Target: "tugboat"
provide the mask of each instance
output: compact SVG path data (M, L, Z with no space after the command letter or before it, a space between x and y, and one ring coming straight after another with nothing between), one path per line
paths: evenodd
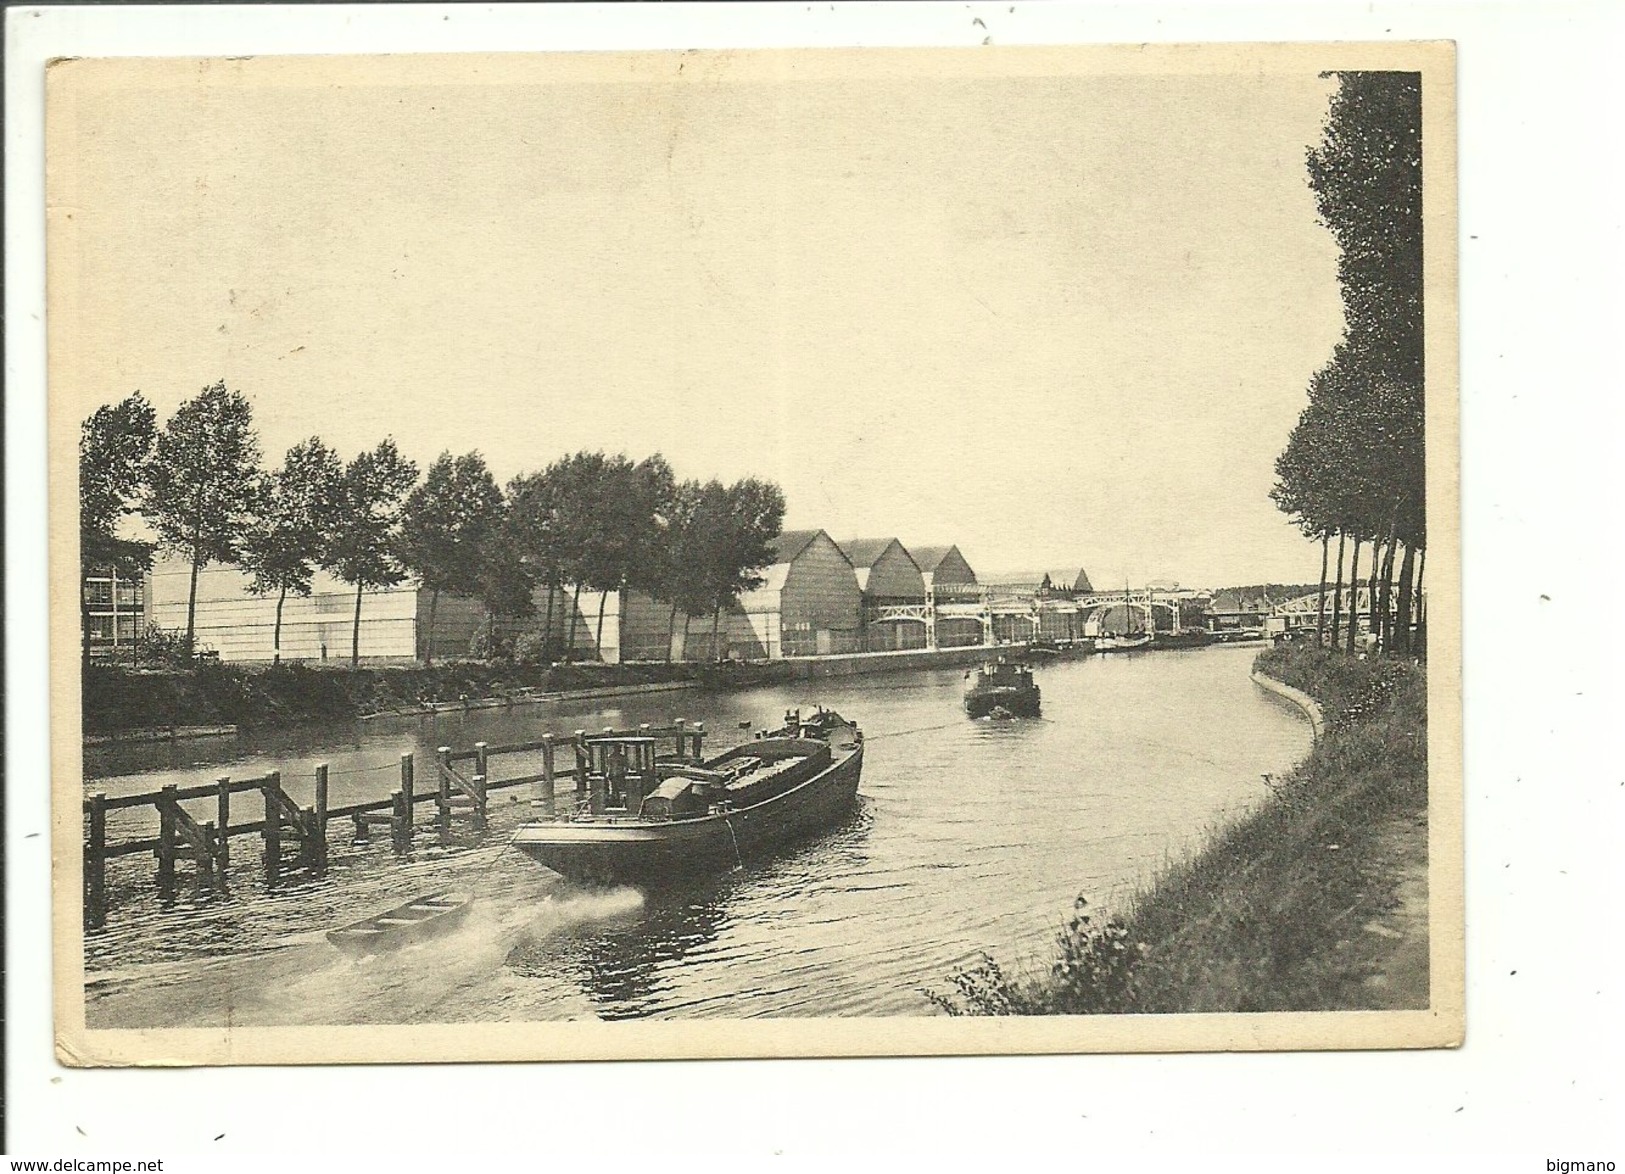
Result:
M658 758L652 737L607 734L581 737L577 744L578 801L551 818L525 823L514 834L513 845L540 864L571 879L605 883L628 882L657 883L697 872L725 870L837 823L854 804L862 769L863 737L857 725L822 707L805 721L798 710L787 712L784 726L708 760Z
M973 718L994 716L996 710L1003 710L1003 715L1037 718L1040 713L1040 689L1033 680L1032 671L1027 665L1008 662L1002 657L987 663L974 672L966 674L965 707L968 715Z

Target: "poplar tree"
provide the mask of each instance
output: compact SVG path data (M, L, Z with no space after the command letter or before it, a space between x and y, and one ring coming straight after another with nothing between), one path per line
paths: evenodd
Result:
M712 649L714 660L724 659L720 639L720 615L738 606L742 594L760 587L765 580L760 572L776 559L772 541L781 532L786 505L782 490L776 484L748 477L724 489L716 482L709 484L703 494L698 520L705 552L701 570L704 596L713 614Z
M1310 381L1309 402L1276 465L1277 484L1272 496L1306 534L1323 542L1323 569L1332 534L1339 538L1338 593L1333 610L1333 643L1341 620L1342 547L1352 539L1356 553L1350 597L1358 595L1357 563L1359 547L1370 544L1373 630L1408 648L1412 559L1425 545L1424 347L1421 94L1419 73L1343 72L1330 105L1322 143L1307 153L1308 178L1322 220L1339 247L1338 273L1346 332L1327 365ZM1395 549L1403 544L1396 599L1391 591ZM1402 622L1393 630L1385 614L1392 598Z
M314 436L289 448L278 471L264 481L255 523L248 531L242 554L243 567L252 574L249 590L256 595L277 594L273 639L273 661L280 662L284 605L289 592L305 597L311 595L313 575L341 522L343 466L337 454Z
M359 454L345 468L340 487L337 524L323 564L340 579L356 587L352 636L351 665L359 665L359 627L364 590L395 586L406 577L396 555L396 538L402 499L417 479L417 466L400 455L392 439L385 439L373 450Z
M151 459L143 511L151 521L163 546L183 556L191 566L184 648L189 658L194 650L197 582L200 569L211 562L236 562L260 501L259 441L253 427L251 405L240 392L229 390L221 380L180 406L158 434Z
M424 646L426 663L432 663L436 615L441 591L472 597L480 595L487 577L483 568L486 561L500 557L496 540L503 517L503 497L482 456L476 451L454 458L444 451L428 470L424 480L407 497L401 512L398 551L402 565L418 577L422 587L430 592L428 631Z
M676 617L680 610L684 616L685 645L690 620L710 609L701 571L706 557L704 533L700 511L707 487L697 480L687 480L674 487L670 516L657 554L656 575L646 588L651 597L670 604L666 658L670 662L675 641Z
M546 655L551 658L553 651L554 612L558 594L565 580L566 553L563 481L563 462L555 462L542 472L522 475L511 480L507 488L507 507L502 543L514 551L534 582L547 587L544 643Z

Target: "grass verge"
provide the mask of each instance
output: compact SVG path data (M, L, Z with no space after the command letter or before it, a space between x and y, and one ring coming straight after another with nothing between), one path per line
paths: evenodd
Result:
M1423 871L1427 798L1426 669L1401 660L1362 660L1324 649L1270 649L1258 657L1258 669L1315 697L1325 713L1327 730L1309 755L1254 812L1214 834L1193 857L1168 869L1117 918L1100 917L1080 896L1049 964L1008 972L991 956L951 977L950 992L924 992L940 1009L955 1015L1237 1012L1362 1009L1427 1005L1426 970L1395 987L1385 970L1401 944L1414 956L1417 944L1390 927L1405 876Z

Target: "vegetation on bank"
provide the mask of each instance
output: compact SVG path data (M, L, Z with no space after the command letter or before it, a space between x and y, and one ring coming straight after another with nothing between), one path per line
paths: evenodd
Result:
M1082 896L1057 939L1056 955L1046 968L1008 972L991 956L953 976L951 992L925 992L929 999L949 1014L990 1015L1229 1012L1360 1009L1373 1005L1366 980L1380 971L1384 938L1360 931L1395 907L1399 868L1382 836L1394 819L1424 817L1427 803L1425 668L1396 659L1356 659L1334 651L1299 647L1267 651L1258 658L1259 669L1312 695L1322 705L1328 728L1307 759L1283 779L1272 780L1272 795L1252 813L1214 835L1195 856L1168 869L1117 918L1100 915Z
M163 727L232 724L246 729L290 726L299 723L351 720L367 714L416 711L432 704L515 695L521 691L552 692L693 680L708 687L758 682L733 679L750 670L763 677L763 666L678 664L562 665L449 661L430 666L318 667L296 663L251 667L209 661L181 668L141 669L98 663L85 666L83 677L84 734L97 735Z

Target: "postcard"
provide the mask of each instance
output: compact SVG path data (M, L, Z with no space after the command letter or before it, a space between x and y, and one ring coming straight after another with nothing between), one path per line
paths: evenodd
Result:
M90 1066L1449 1047L1464 1037L1454 49L1440 42L57 60L47 72L55 1015L60 1060Z

